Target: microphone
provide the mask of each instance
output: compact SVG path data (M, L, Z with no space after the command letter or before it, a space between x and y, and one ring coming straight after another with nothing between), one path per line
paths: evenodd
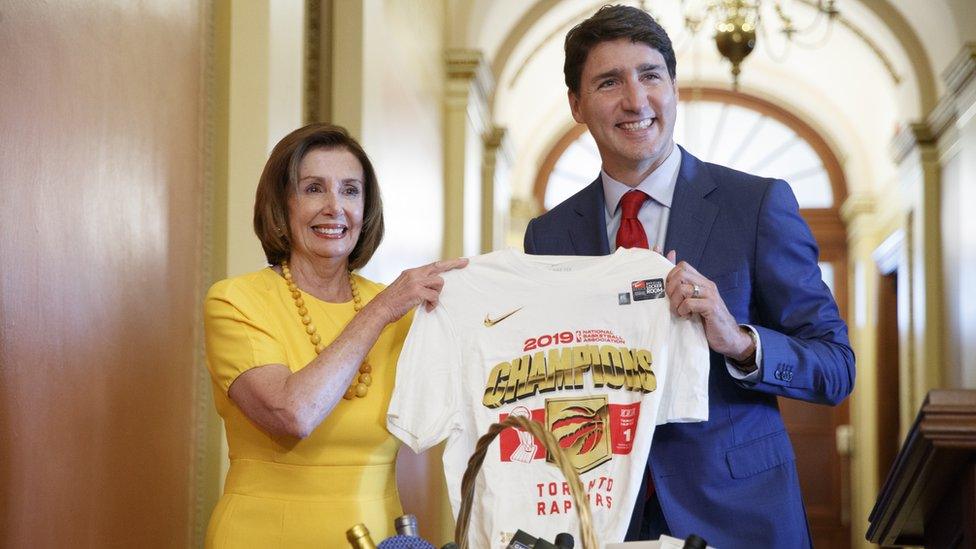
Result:
M511 539L506 549L533 549L533 548L538 540L529 534L519 529Z
M411 514L406 514L394 519L394 525L396 530L399 535L411 537L419 537L419 533L417 517Z
M704 539L694 534L690 534L685 540L683 547L683 549L706 549L707 543Z
M387 538L378 544L377 549L436 549L431 543L419 537L418 521L415 515L410 514L406 514L399 517L394 520L394 526L397 532L397 535Z
M378 544L377 549L436 549L434 545L419 537L411 536L396 535L385 539Z
M376 549L376 546L373 541L367 528L364 524L360 523L355 525L347 530L346 535L348 541L353 549Z
M574 539L572 535L564 532L557 535L555 539L555 546L559 549L574 549Z

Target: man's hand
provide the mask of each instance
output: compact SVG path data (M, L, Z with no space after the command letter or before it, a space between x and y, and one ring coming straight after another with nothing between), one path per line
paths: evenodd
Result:
M667 274L665 291L669 299L672 312L684 318L694 313L700 314L709 348L735 361L743 361L755 352L755 344L751 336L736 321L727 308L714 283L702 275L686 262L682 260ZM675 263L676 253L672 250L666 256L671 262Z

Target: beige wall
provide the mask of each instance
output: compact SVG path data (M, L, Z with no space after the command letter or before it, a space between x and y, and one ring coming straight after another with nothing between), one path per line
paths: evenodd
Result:
M943 177L943 223L944 269L946 280L946 361L947 365L946 386L957 388L976 388L976 279L976 218L973 214L973 206L976 202L976 104L975 101L958 121L948 140L949 145L944 156Z
M225 212L225 242L217 243L226 250L225 275L232 276L258 270L266 264L263 252L252 228L254 199L257 182L271 149L286 134L302 125L303 85L304 10L302 0L249 0L244 2L218 1L218 28L224 47L217 56L218 76L216 84L220 91L219 108L226 109L226 115L216 119L218 141L217 184L226 195L226 200L216 204Z
M198 313L203 276L204 198L205 16L198 2L42 2L7 0L0 9L0 178L1 230L0 260L4 266L0 290L0 547L179 547L190 545L195 502L194 385Z
M962 337L965 327L965 317L968 313L963 308L968 292L962 277L965 266L961 259L965 252L963 245L965 238L961 230L965 221L959 200L967 192L961 178L962 160L955 150L943 159L942 178L943 201L942 205L943 253L943 270L945 275L946 309L946 344L944 353L947 369L945 381L948 386L960 387L965 385L966 379L965 356L963 350L966 344Z
M386 282L392 281L402 270L439 259L443 224L439 214L443 206L442 143L443 49L444 8L442 1L416 0L335 0L335 42L332 122L348 127L361 142L375 165L383 196L387 230L383 243L363 273L367 277Z

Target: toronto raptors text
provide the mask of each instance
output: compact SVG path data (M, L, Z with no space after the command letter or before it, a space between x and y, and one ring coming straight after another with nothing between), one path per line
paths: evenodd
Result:
M539 516L569 513L573 507L572 498L568 482L556 482L540 483L536 484L536 512ZM611 509L613 502L612 495L613 479L602 476L591 480L585 486L587 500L592 508L600 508Z

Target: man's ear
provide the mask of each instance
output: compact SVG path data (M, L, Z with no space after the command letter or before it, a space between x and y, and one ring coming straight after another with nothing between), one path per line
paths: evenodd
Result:
M579 107L579 97L572 90L568 90L567 93L568 100L572 115L574 119L577 123L584 123Z

